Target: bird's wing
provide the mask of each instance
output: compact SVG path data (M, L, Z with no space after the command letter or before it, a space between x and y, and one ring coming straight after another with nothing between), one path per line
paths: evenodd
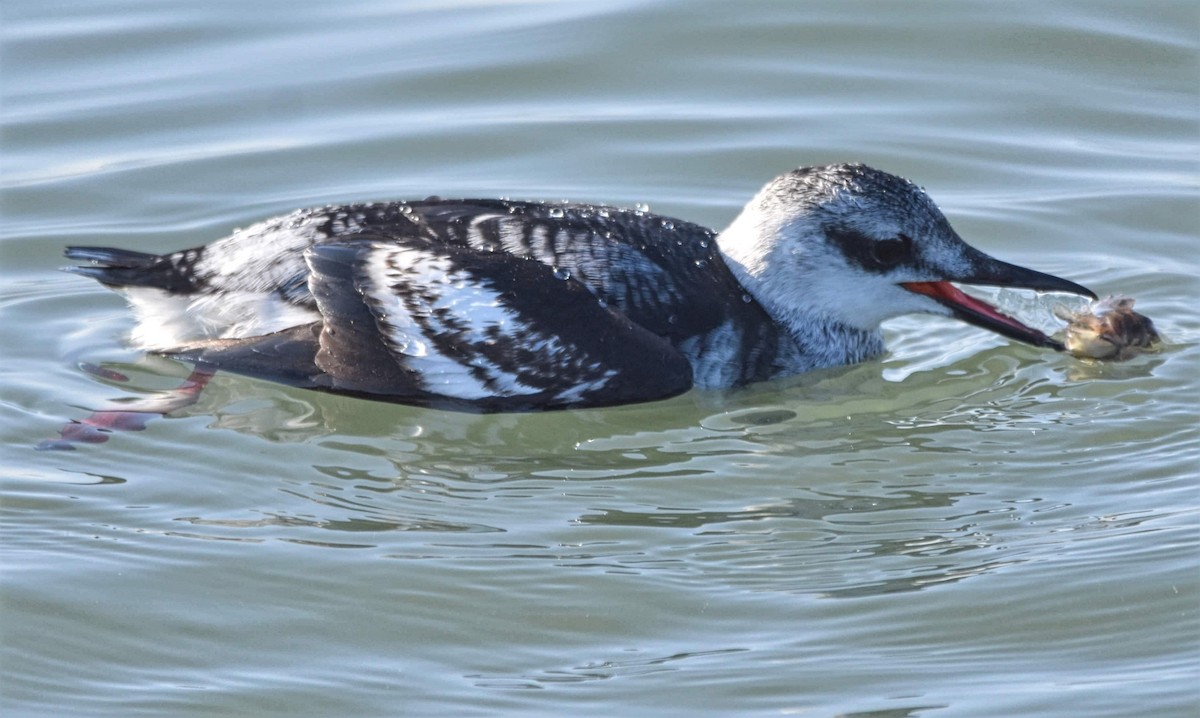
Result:
M390 237L385 239L359 235L354 240L322 243L306 250L310 288L323 320L315 361L326 389L406 402L460 404L487 410L539 409L607 405L659 399L683 392L691 386L691 366L670 343L603 303L578 281L556 275L554 268L528 257L477 250L466 246Z
M730 302L739 303L742 290L720 259L712 231L684 221L640 211L598 205L558 204L504 200L430 200L406 203L402 221L382 215L370 215L364 223L370 230L406 243L421 240L488 252L534 259L587 287L597 299L617 308L637 324L661 336L678 340L711 330L727 317Z

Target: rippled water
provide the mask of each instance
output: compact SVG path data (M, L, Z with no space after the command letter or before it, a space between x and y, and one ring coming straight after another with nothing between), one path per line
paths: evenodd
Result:
M1191 3L595 3L391 2L194 4L119 1L5 3L2 12L0 338L3 348L2 707L4 715L643 715L1070 716L1193 715L1200 710L1200 563L1196 239L1200 216L1200 14ZM961 324L916 316L891 323L885 360L730 392L696 392L650 405L539 415L465 416L321 395L219 374L195 406L71 453L31 449L89 410L177 385L189 367L125 348L130 316L114 294L56 270L64 244L112 244L151 252L197 245L268 215L326 202L425 196L506 196L635 204L720 227L766 179L800 164L860 159L923 183L967 240L1004 258L1137 299L1171 341L1164 353L1096 366L1007 341ZM92 376L80 363L102 364L130 380ZM1045 319L1048 308L999 298Z

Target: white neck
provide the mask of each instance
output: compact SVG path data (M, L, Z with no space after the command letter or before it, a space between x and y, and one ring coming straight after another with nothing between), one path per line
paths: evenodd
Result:
M766 311L773 321L787 332L795 346L784 352L788 368L780 374L794 373L824 366L832 366L858 362L883 353L883 339L876 320L868 317L862 325L848 323L840 315L846 301L845 290L821 281L820 260L812 257L786 256L778 237L789 231L780 218L747 209L740 214L728 228L717 237L718 246L727 265L740 284Z

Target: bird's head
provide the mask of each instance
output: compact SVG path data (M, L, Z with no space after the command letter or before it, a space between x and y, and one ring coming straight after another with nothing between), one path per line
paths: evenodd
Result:
M718 239L722 252L735 275L777 321L798 328L815 321L834 322L865 332L876 331L883 320L912 312L951 316L1029 344L1063 349L1059 342L954 287L955 283L1071 293L1095 298L1095 293L1076 283L995 259L963 242L927 194L908 180L862 165L842 164L798 169L769 182Z

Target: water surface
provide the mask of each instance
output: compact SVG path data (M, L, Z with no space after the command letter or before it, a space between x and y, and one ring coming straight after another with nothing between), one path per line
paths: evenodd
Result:
M4 346L0 707L6 716L255 715L450 715L1187 716L1200 711L1200 564L1196 227L1200 226L1200 15L1191 3L713 3L274 2L233 4L111 1L6 3L1 13L0 346ZM721 227L768 178L801 164L861 160L924 184L968 242L1006 259L1072 278L1103 293L1130 293L1171 341L1165 352L1121 364L1090 365L935 318L909 317L887 325L890 354L881 361L728 392L694 392L657 404L541 415L467 416L321 395L220 374L192 408L76 452L33 452L66 418L176 385L189 367L127 349L130 316L119 299L88 280L56 272L65 244L111 244L149 252L200 245L248 223L302 206L433 194L648 203L653 210ZM130 381L98 379L79 364L110 366ZM1049 308L1009 295L1000 299L1044 319Z

